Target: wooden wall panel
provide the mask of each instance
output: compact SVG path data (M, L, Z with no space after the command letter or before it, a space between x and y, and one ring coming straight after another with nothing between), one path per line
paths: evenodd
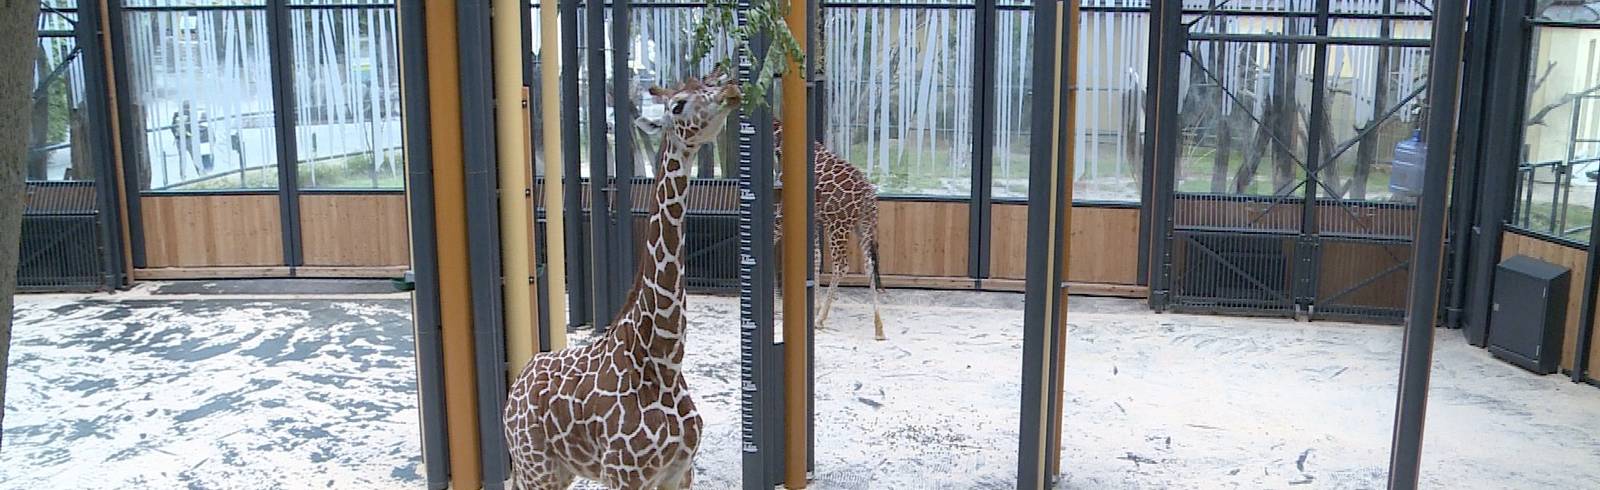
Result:
M1542 260L1571 270L1566 318L1566 331L1563 344L1561 368L1571 370L1575 355L1578 329L1587 254L1582 250L1521 235L1507 232L1503 233L1502 260L1517 255L1524 255Z
M306 266L374 267L408 265L410 256L406 197L401 194L356 194L350 195L315 194L300 196L303 256Z
M1396 269L1402 265L1408 265L1412 255L1411 245L1361 243L1329 239L1321 242L1321 267L1316 275L1319 301L1333 305L1405 309L1409 287L1409 269ZM1293 257L1292 245L1285 253Z
M1071 235L1071 261L1068 281L1085 283L1133 285L1137 284L1139 209L1075 206L1073 210ZM993 206L990 267L990 277L1002 279L1025 279L1026 256L1027 207L1019 204L998 204Z
M936 277L967 277L969 209L967 203L910 201L879 201L879 257L882 263L880 275ZM848 273L857 274L863 272L860 248L853 237L847 247L850 258ZM831 258L824 256L823 272L827 272Z
M147 266L152 268L171 267L269 266L284 265L282 234L277 195L202 195L198 196L149 196L140 198Z

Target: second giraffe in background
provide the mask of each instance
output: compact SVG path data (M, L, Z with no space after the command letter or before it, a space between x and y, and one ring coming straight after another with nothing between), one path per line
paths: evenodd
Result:
M876 235L878 219L877 191L864 172L819 143L814 143L815 159L815 208L818 239L826 244L832 267L827 291L816 320L816 328L822 328L828 316L840 278L846 273L848 261L847 248L852 231L856 234L862 255L872 297L876 340L886 340L880 310L879 294L884 290L878 268L878 243ZM782 238L782 204L775 206L775 241ZM774 120L774 148L781 159L782 124ZM822 247L820 242L813 250L817 276L820 281L821 255Z

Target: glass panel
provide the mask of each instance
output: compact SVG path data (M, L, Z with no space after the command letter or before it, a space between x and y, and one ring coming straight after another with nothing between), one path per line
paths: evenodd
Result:
M1534 31L1529 87L1525 116L1524 153L1519 168L1518 192L1513 224L1534 231L1581 242L1587 241L1596 183L1600 159L1600 30L1540 27Z
M689 31L702 9L691 7L650 7L631 9L631 44L629 50L634 77L630 95L638 116L661 118L666 107L651 98L647 91L652 86L672 87L691 76L703 76L711 71L715 60L731 56L731 46L721 37L717 46L698 66L684 63L692 49L692 38ZM736 178L736 174L730 171L736 164L737 125L728 125L716 143L702 147L701 157L694 165L693 176L700 178ZM636 177L653 177L660 136L648 136L636 130L630 120L624 127L634 130Z
M1320 161L1324 161L1320 178L1324 183L1317 191L1320 197L1335 197L1352 200L1413 202L1415 197L1403 192L1397 196L1393 189L1406 189L1410 184L1404 173L1394 173L1398 144L1411 139L1419 127L1420 105L1426 95L1429 63L1428 49L1366 46L1329 46L1325 96L1327 111L1326 132L1322 137Z
M1074 200L1139 202L1140 198L1139 174L1142 166L1146 73L1148 66L1148 41L1149 15L1145 13L1117 13L1085 12L1080 15L1079 89L1077 101ZM1020 196L1025 194L1027 182L1023 179ZM1000 186L996 184L995 195L1000 196Z
M1179 117L1180 143L1176 191L1187 193L1269 196L1302 194L1305 180L1306 150L1303 121L1309 117L1313 51L1309 45L1297 46L1273 43L1191 42L1189 56L1184 56L1180 72Z
M1535 18L1542 20L1579 23L1600 23L1600 0L1537 0L1535 4Z
M970 196L971 176L972 96L973 15L969 9L856 9L834 8L826 11L824 22L823 70L827 93L826 132L828 147L864 170L884 194L955 196ZM1023 46L998 47L1001 54L1021 50Z
M290 35L295 83L294 96L299 187L303 189L403 189L404 175L401 147L401 100L396 38L396 11L392 8L364 8L360 9L292 9Z
M1032 10L999 11L996 15L996 44L993 50L996 56L995 91L995 118L992 179L991 186L992 196L997 199L1026 197L1028 188L1031 127L1030 111L1031 107L1033 16Z
M265 6L268 0L124 0L124 6L130 8L155 7L228 7L251 6Z
M25 179L31 181L94 180L95 164L86 142L85 82L81 56L73 37L46 36L38 39L38 54L34 67L33 99L29 110L30 124Z
M276 189L278 184L271 68L265 11L256 9L187 11L126 11L126 48L130 99L126 106L131 127L122 128L123 134L139 143L129 161L137 164L143 190L245 190Z

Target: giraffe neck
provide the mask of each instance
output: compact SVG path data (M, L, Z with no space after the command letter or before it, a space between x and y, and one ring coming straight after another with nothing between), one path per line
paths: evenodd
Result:
M694 128L680 123L664 136L657 162L658 175L653 190L655 209L649 218L646 230L646 258L640 263L638 281L635 286L633 307L639 310L639 321L632 325L633 331L620 333L635 335L646 358L670 369L676 369L681 363L683 354L682 339L685 323L682 310L686 297L683 286L683 225L685 214L685 196L688 186L688 162L700 146L688 143Z

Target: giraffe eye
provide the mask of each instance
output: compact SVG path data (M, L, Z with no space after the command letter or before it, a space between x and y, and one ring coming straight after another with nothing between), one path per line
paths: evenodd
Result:
M681 100L677 100L674 104L671 110L672 113L676 115L681 115L687 101Z

